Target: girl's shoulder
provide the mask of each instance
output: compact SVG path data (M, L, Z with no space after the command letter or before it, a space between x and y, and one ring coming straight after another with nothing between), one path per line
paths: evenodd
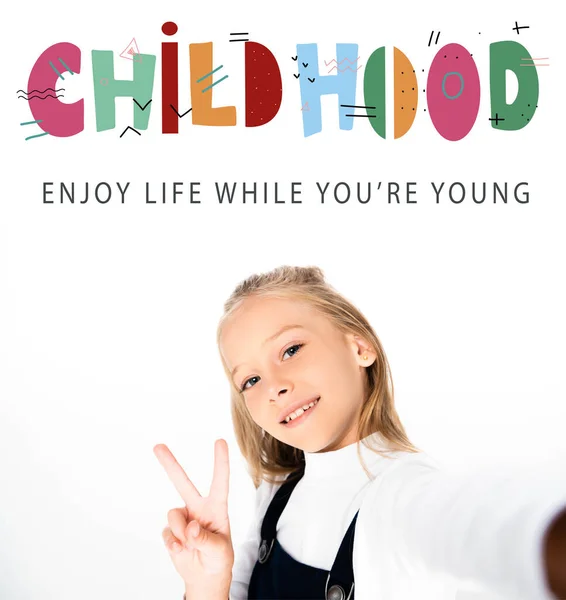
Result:
M273 482L262 479L259 485L256 489L255 504L256 513L262 515L265 513L268 506L278 490L287 478L287 474L283 475L277 475L273 477L274 481Z
M442 470L444 467L440 461L431 455L423 451L415 452L400 451L391 453L392 463L397 465L401 468L415 469L420 468L427 470Z
M393 485L402 486L428 479L441 477L445 472L445 466L435 458L426 452L391 451L386 458L379 461L373 471L373 476L372 487L379 487L384 484L388 485L389 487Z

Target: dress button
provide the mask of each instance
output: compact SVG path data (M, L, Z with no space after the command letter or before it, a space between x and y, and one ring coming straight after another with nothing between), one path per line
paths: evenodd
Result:
M274 544L276 538L272 538L270 545L268 540L262 540L259 550L258 554L259 562L263 564L268 560L270 554Z
M259 552L259 560L262 564L265 559L267 554L267 541L263 539Z
M345 591L340 585L336 584L330 587L327 594L327 600L345 600Z

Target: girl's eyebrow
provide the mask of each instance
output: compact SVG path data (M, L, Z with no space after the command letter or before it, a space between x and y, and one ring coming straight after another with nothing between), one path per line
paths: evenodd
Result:
M292 324L290 325L286 325L281 328L275 333L269 337L263 342L262 346L274 340L285 332L291 329L305 329L304 326L297 324ZM236 372L242 365L238 365L231 371L231 376L233 379Z
M295 324L291 325L288 325L284 326L280 329L274 334L266 339L263 344L264 345L271 341L272 341L288 330L298 328L303 329L305 328L301 325Z

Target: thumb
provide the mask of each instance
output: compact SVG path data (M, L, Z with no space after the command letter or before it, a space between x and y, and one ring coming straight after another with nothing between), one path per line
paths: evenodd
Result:
M210 534L207 530L200 526L199 522L193 519L188 525L186 529L186 533L187 545L200 550L206 545L209 538Z
M222 545L221 537L200 526L199 522L195 520L190 522L186 529L187 545L205 553L210 550L220 550Z
M194 520L187 525L186 531L186 535L187 541L192 542L196 544L199 538L199 537L203 537L202 529L198 521Z

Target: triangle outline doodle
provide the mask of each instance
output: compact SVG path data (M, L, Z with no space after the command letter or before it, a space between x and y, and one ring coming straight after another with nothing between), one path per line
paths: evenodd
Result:
M121 52L120 57L130 60L134 60L134 54L140 54L138 46L134 36L125 49Z

